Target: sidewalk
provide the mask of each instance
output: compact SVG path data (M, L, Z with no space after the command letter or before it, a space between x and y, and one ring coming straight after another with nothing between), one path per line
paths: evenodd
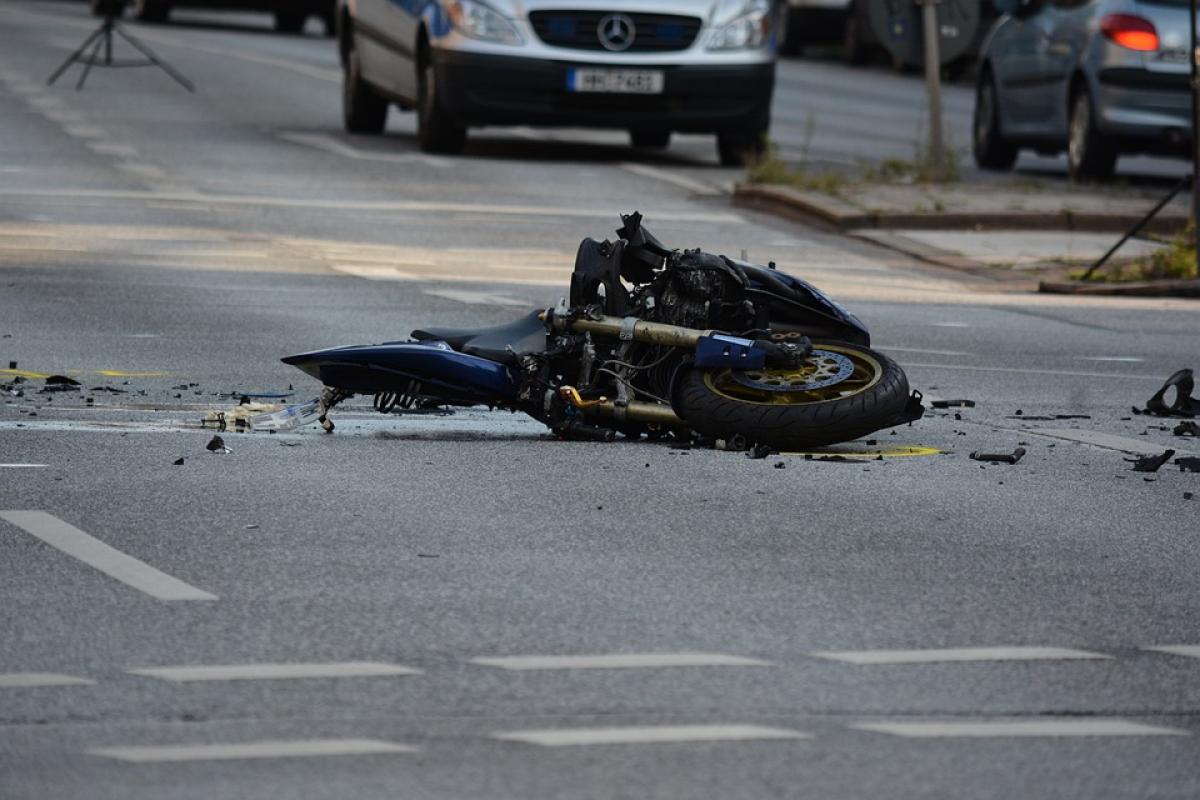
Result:
M1066 187L1029 181L964 182L947 184L874 182L847 179L828 191L772 184L743 184L734 189L733 204L834 228L931 263L968 270L1016 270L1026 274L1041 273L1052 279L1064 278L1069 268L1092 265L1165 196L1169 188L1095 187ZM1190 195L1185 190L1160 211L1141 233L1165 238L1184 228L1190 217ZM1113 264L1145 258L1163 245L1158 242L1135 238L1125 243L1113 258ZM1185 281L1183 286L1163 283L1165 294L1200 296L1200 282L1194 287ZM1105 292L1121 291L1119 286L1109 285Z

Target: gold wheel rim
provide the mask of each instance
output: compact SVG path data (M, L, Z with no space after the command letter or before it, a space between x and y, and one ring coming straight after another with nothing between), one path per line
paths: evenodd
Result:
M778 406L805 405L842 400L864 392L876 385L882 377L883 369L879 361L864 351L823 343L816 346L814 352L800 368L777 370L765 369L744 371L755 376L755 380L762 383L773 383L781 387L802 383L818 382L832 374L833 365L816 355L822 351L834 353L847 359L853 364L853 371L848 377L832 385L801 391L775 391L750 387L738 382L728 369L705 373L703 378L707 388L715 394L737 402Z

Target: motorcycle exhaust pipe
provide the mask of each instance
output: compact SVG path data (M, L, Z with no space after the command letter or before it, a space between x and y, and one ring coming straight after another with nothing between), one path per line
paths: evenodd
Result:
M576 408L587 414L597 413L610 418L676 427L686 427L686 423L673 412L670 407L659 404L636 401L630 401L622 406L604 396L594 400L585 400L574 387L565 386L558 389L560 397Z
M563 319L548 312L542 316L543 320L549 318L555 329L605 336L626 341L633 341L670 347L695 348L700 339L711 335L716 332L709 330L704 331L661 323L645 321L632 317L603 316L597 319L587 318Z

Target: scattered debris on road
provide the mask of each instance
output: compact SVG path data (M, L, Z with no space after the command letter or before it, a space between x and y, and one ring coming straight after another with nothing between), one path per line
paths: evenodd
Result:
M935 400L931 401L932 407L936 409L945 409L953 407L959 407L974 408L976 405L975 401L966 399L953 399L949 400Z
M1174 436L1189 436L1200 437L1200 426L1196 422L1186 421L1177 425L1173 430Z
M1181 472L1185 472L1200 473L1200 458L1196 457L1182 457L1175 460L1174 464L1179 466Z
M233 451L227 447L222 437L218 435L214 435L211 440L207 443L206 448L209 451L215 453L230 453Z
M1175 455L1175 451L1169 449L1162 454L1157 456L1147 456L1130 459L1123 459L1127 462L1133 464L1132 471L1152 473L1156 472Z
M44 379L45 386L39 392L44 393L66 391L79 391L81 388L81 384L73 379L63 375L50 375Z
M972 452L969 457L973 460L980 461L984 461L995 464L1006 464L1015 465L1023 458L1027 451L1022 447L1018 447L1011 453L986 453L979 451Z
M1192 397L1194 386L1193 370L1189 369L1181 369L1171 375L1157 393L1148 401L1144 409L1132 408L1135 414L1172 417L1193 417L1200 416L1200 399ZM1168 406L1166 400L1166 395L1174 389L1174 398Z
M746 452L746 457L753 460L765 459L774 452L768 445L755 445L753 448Z
M185 464L185 458L181 457L176 460L173 463L174 466L181 466Z

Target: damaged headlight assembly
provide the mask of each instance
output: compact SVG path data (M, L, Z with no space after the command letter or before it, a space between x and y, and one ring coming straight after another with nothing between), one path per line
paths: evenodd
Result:
M736 12L736 17L716 27L710 36L707 47L708 51L728 51L761 49L769 43L773 19L769 0L746 0L734 6L741 5Z
M479 0L452 0L444 5L448 17L454 29L465 36L484 41L512 45L520 45L524 43L524 38L519 30L506 16Z

